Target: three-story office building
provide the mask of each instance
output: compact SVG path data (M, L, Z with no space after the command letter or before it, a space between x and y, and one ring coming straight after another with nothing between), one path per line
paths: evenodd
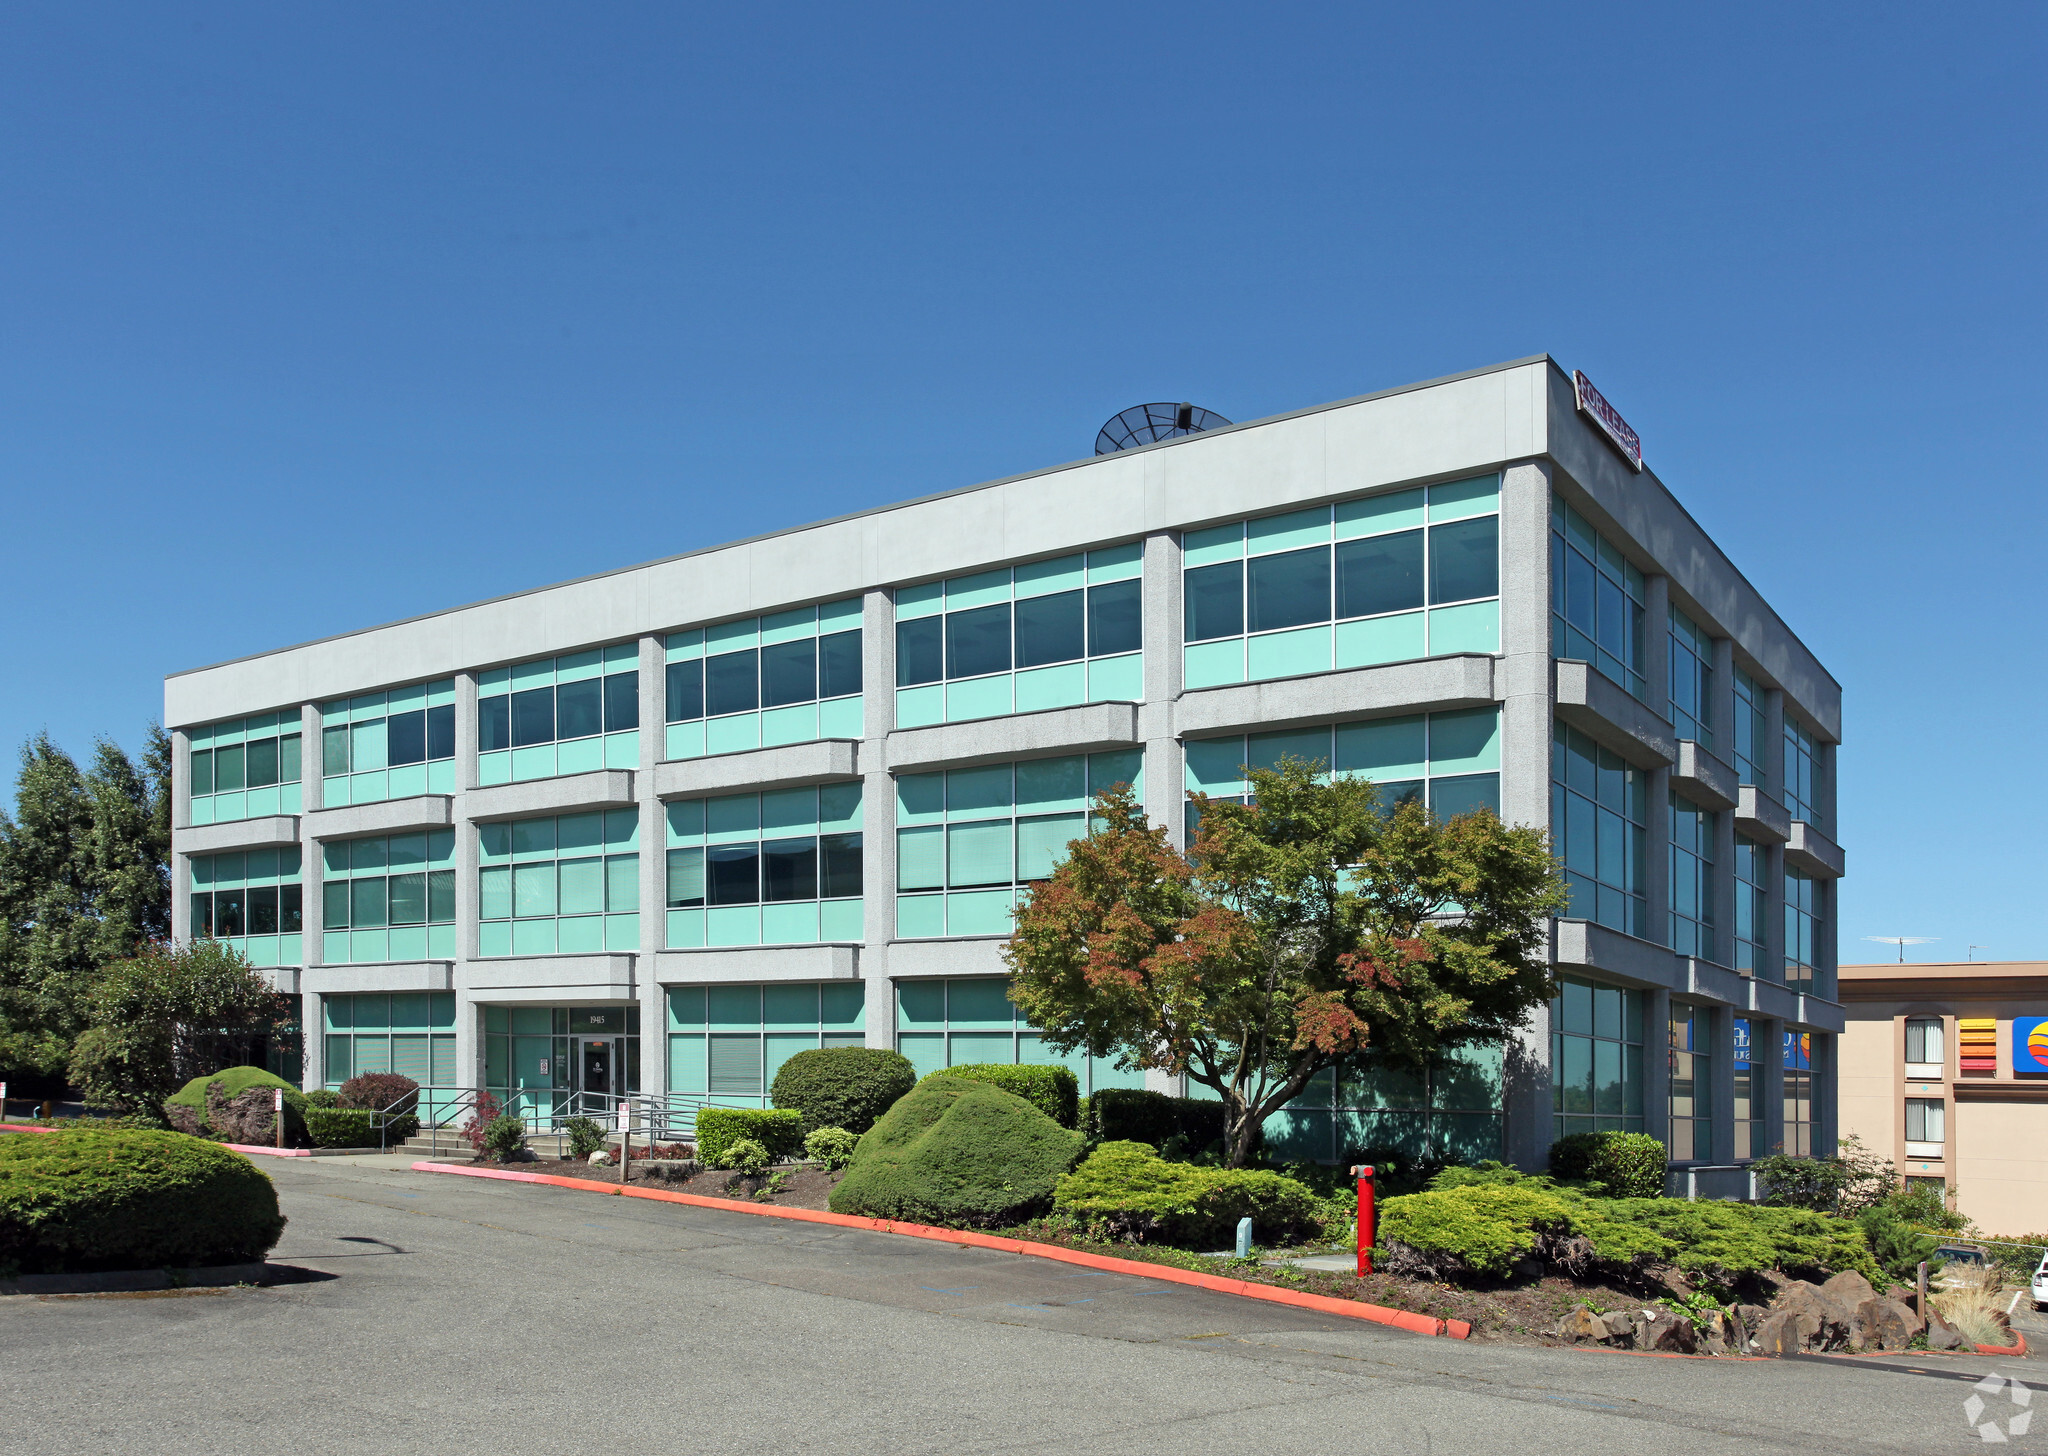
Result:
M1464 1049L1422 1075L1364 1064L1323 1080L1268 1129L1276 1146L1325 1159L1380 1145L1539 1164L1555 1135L1590 1128L1644 1129L1668 1140L1680 1186L1739 1193L1743 1159L1832 1144L1835 1034L1833 762L1840 688L1650 471L1639 469L1547 356L1150 445L170 677L165 715L176 736L176 934L231 940L301 1003L308 1085L378 1068L544 1106L571 1090L669 1092L760 1105L783 1058L821 1044L898 1048L920 1067L1050 1057L1007 1000L1000 952L1015 901L1083 828L1091 794L1132 783L1154 819L1185 834L1185 790L1243 793L1243 766L1311 756L1450 814L1482 807L1552 831L1573 895L1551 938L1560 994L1510 1046ZM1107 1061L1079 1058L1084 1092L1143 1080Z

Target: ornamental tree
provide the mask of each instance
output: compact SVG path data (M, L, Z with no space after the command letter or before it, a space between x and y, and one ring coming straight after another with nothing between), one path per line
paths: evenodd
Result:
M124 1112L154 1115L165 1099L192 1077L252 1061L265 1038L275 1035L290 1018L285 999L234 948L209 939L180 946L147 941L133 957L107 965L95 979L86 999L90 1024L73 1045L69 1069L88 1102Z
M1034 885L1019 910L1005 956L1014 973L1010 995L1056 1051L1118 1057L1125 1065L1183 1074L1225 1103L1227 1163L1244 1165L1265 1119L1300 1094L1318 1072L1365 1050L1420 1070L1441 1048L1503 1039L1551 994L1545 923L1566 904L1564 881L1542 830L1507 826L1489 810L1439 820L1413 801L1387 812L1370 781L1322 777L1320 763L1288 758L1276 769L1249 769L1249 804L1190 793L1201 824L1189 855L1174 848L1162 827L1151 826L1126 785L1099 797L1092 827L1049 878Z

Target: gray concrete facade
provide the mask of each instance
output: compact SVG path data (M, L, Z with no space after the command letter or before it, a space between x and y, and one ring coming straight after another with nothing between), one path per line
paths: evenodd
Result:
M456 1057L461 1085L484 1084L481 1007L639 1005L642 1019L641 1087L668 1086L665 1001L668 987L861 982L868 1045L895 1046L897 986L904 981L1002 974L999 937L897 938L896 776L1112 750L1143 749L1145 808L1180 838L1186 741L1195 738L1498 706L1500 812L1509 822L1553 827L1553 735L1563 723L1643 772L1643 936L1571 916L1555 922L1552 957L1560 973L1642 993L1643 1129L1666 1132L1665 1022L1673 1003L1701 1008L1710 1066L1711 1155L1675 1175L1706 1192L1733 1183L1732 1033L1745 1018L1773 1090L1781 1033L1813 1035L1815 1148L1833 1142L1830 1039L1844 1024L1834 994L1833 883L1844 871L1835 839L1833 750L1841 735L1840 687L1650 470L1634 472L1575 410L1569 375L1544 356L1072 464L170 676L164 710L178 747L174 815L175 934L189 938L192 856L301 845L306 955L277 978L304 998L308 1084L325 1080L318 1029L321 998L382 990L451 990L458 998ZM1458 652L1191 689L1184 669L1182 553L1188 531L1488 473L1500 476L1499 650ZM896 727L896 592L932 581L1133 541L1142 543L1143 696L922 726ZM663 913L665 804L727 793L860 783L866 892L858 941L669 949ZM663 756L665 639L669 633L855 596L861 600L863 712L860 735L678 759ZM638 809L640 945L583 954L484 956L478 921L478 826L597 809ZM478 755L478 677L496 667L636 641L641 733L638 764L483 786ZM364 836L454 828L457 953L445 960L328 966L321 955L322 844ZM455 681L455 792L323 807L319 703L451 676ZM1564 500L1644 576L1640 697L1590 663L1553 655L1553 500ZM186 767L195 728L280 709L297 712L303 737L302 812L194 826ZM1670 949L1667 865L1672 792L1714 814L1712 879L1719 938L1711 960ZM1772 766L1761 783L1741 783L1732 759L1731 683L1740 668L1767 692L1766 765L1782 763L1781 726L1789 712L1816 737L1814 823L1787 814ZM1540 1165L1552 1138L1551 1025L1541 1009L1506 1054L1503 1152L1515 1163ZM1668 612L1682 608L1713 640L1712 746L1681 737L1669 711ZM1818 884L1818 957L1809 987L1782 984L1787 868ZM1757 975L1735 969L1736 835L1761 845L1767 903L1755 930ZM1780 1098L1763 1097L1768 1137L1783 1137Z

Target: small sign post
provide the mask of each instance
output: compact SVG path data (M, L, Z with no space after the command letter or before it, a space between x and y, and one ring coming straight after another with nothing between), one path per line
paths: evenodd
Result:
M4 1081L0 1081L0 1121L5 1121L5 1108L7 1083Z
M1372 1165L1353 1166L1352 1172L1357 1181L1357 1274L1362 1277L1373 1273L1371 1250L1374 1246L1376 1233L1375 1170Z
M630 1180L629 1164L630 1154L630 1135L631 1113L630 1104L621 1098L619 1121L621 1136L620 1163L620 1180L622 1184Z
M284 1111L285 1105L284 1090L278 1087L274 1092L274 1118L275 1146L281 1150L284 1146L284 1128L285 1124Z

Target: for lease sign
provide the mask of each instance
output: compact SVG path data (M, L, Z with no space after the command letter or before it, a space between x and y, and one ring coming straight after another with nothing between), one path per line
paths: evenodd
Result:
M1577 408L1591 418L1636 472L1643 469L1643 458L1639 436L1605 399L1582 372L1575 370L1573 374Z

